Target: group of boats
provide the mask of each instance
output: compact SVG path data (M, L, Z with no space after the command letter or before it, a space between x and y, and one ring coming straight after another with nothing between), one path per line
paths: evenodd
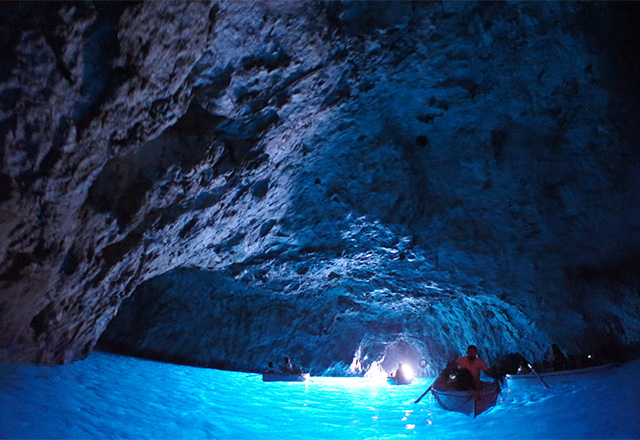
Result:
M487 411L496 405L501 391L501 387L498 381L491 382L481 381L481 389L457 390L447 374L441 374L434 382L415 402L416 404L430 391L436 402L445 410L457 412L470 416L475 417ZM505 378L506 386L511 389L515 389L525 386L529 386L537 382L546 387L560 384L613 368L616 364L611 363L604 365L567 370L538 373L534 370L525 374L507 374ZM271 372L263 374L262 380L266 382L283 381L303 382L309 379L309 373L286 373ZM390 385L408 385L413 381L400 376L391 376L386 379Z

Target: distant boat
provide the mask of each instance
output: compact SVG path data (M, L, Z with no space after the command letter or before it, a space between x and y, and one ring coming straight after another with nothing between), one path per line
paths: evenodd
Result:
M302 373L298 374L292 373L263 373L262 380L266 382L284 381L291 382L304 382L310 378L310 373Z
M397 376L393 377L389 376L391 377L387 377L387 382L391 385L407 385L412 383L413 378L409 378L402 376Z
M413 380L414 376L413 371L411 367L401 362L399 362L396 370L391 374L387 378L387 382L391 385L404 385L411 384Z
M444 380L436 380L432 387L431 391L439 405L444 409L450 411L458 412L475 417L496 405L498 397L500 393L500 385L496 382L481 382L483 388L478 391L472 390L458 391L451 389L451 385Z
M535 374L536 373L518 374L506 374L507 387L512 389L522 385L529 386L538 383L545 383L550 386L557 384L565 383L577 380L582 380L591 376L597 376L597 374L617 366L615 363L577 369L554 371Z

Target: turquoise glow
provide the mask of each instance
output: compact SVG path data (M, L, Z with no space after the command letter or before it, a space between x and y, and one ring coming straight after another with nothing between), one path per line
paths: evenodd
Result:
M46 367L27 364L0 363L0 438L124 438L309 439L340 439L513 438L640 438L640 361L631 362L584 382L553 387L548 390L538 383L522 390L504 390L501 404L475 419L441 410L429 395L417 404L412 403L432 381L422 378L407 386L391 386L382 381L372 381L362 378L312 378L306 383L263 383L259 375L172 365L101 353L94 353L85 360L59 367Z

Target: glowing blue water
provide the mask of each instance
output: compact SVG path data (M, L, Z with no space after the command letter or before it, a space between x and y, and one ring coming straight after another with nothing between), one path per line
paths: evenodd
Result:
M60 367L45 367L26 364L0 363L0 436L5 438L178 438L267 439L394 439L457 438L640 438L640 360L599 374L589 380L552 387L548 390L538 383L524 389L504 390L501 403L495 408L475 419L441 410L429 395L418 404L412 403L430 385L430 380L423 379L411 385L398 387L357 378L313 378L307 383L262 383L260 375L228 372L172 365L94 352L87 360Z

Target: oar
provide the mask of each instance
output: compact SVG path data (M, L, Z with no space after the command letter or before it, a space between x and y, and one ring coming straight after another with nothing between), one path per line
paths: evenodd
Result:
M549 386L535 370L532 365L532 364L527 361L527 364L530 369L536 376L545 386L546 388L550 388ZM526 362L526 359L525 360Z
M432 388L435 381L427 388L427 390L413 403L418 403Z

